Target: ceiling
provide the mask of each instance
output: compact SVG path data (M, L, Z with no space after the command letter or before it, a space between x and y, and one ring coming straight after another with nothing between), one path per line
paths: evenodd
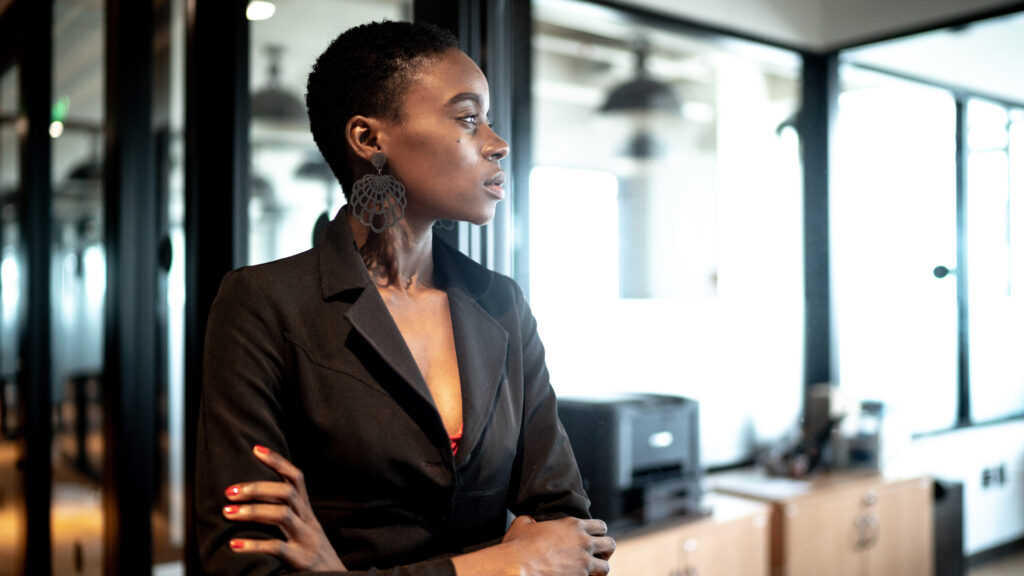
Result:
M910 77L964 90L1024 106L1024 75L1021 63L1024 59L1024 12L999 18L977 22L965 26L928 32L842 52L844 61L889 71Z
M905 30L920 30L935 25L937 30L842 51L844 60L1020 103L1024 102L1024 75L1018 72L1024 59L1024 3L1019 0L867 0L696 0L621 0L622 4L799 48L820 51L856 45L867 39L894 36ZM953 28L940 28L944 23L968 20L973 15L1017 9L1018 13Z

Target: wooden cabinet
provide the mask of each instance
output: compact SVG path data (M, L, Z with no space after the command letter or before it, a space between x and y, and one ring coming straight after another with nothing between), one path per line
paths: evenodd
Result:
M932 509L932 481L926 477L895 480L864 473L831 473L804 480L769 477L753 472L716 474L708 479L709 489L750 498L772 505L771 563L773 576L931 576L933 572Z
M725 495L710 494L704 499L711 512L710 516L684 521L660 523L616 538L617 548L611 560L611 572L617 576L767 576L769 563L769 507L764 504Z

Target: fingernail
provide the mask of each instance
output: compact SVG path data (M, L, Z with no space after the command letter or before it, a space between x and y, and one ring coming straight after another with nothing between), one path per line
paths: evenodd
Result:
M239 510L239 506L237 505L226 505L228 506L224 506L224 513L230 515L236 514Z
M238 485L234 485L227 488L225 492L228 497L235 496L239 495L241 491L241 487Z
M270 450L267 448L261 445L256 445L254 448L255 451L260 454L265 455L269 454Z
M245 544L244 542L240 540L232 539L229 544L232 549L239 549L244 548Z

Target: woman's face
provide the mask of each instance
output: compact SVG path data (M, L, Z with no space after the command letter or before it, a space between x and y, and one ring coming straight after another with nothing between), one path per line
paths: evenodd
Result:
M452 49L423 64L406 91L402 105L402 119L399 123L385 122L378 136L378 143L388 158L388 171L406 186L407 192L406 218L415 221L431 222L437 219L461 220L483 225L492 219L496 205L506 195L503 186L505 175L498 163L509 154L508 144L488 126L489 92L487 80L473 61L461 51Z

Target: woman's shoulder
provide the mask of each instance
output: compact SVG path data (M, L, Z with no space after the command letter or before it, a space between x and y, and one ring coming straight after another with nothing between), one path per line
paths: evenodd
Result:
M222 280L220 291L222 295L231 295L239 292L251 295L255 291L268 298L295 298L308 293L318 293L319 283L319 271L315 254L315 250L311 249L301 253L268 262L239 267L227 273Z

